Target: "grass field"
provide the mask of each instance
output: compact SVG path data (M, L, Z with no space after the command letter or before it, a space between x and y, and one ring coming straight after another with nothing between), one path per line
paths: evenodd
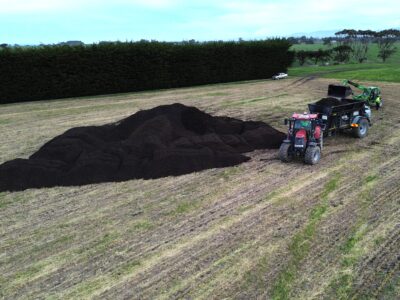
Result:
M0 299L217 299L226 298L251 299L398 299L400 295L400 225L399 221L400 167L400 83L380 83L385 101L384 109L373 113L373 125L367 138L360 140L342 134L327 139L320 164L309 167L300 162L285 164L277 160L277 150L261 150L250 153L250 161L235 167L208 170L183 176L72 187L59 187L0 194ZM283 131L282 119L293 112L306 110L306 104L325 95L327 86L332 80L311 78L294 78L280 81L258 81L151 92L7 105L0 106L0 163L18 157L27 157L48 140L72 127L102 124L118 120L139 110L176 102L199 107L209 113L267 122Z
M361 64L351 61L347 64L322 66L309 65L299 66L296 62L293 67L289 69L289 75L294 76L313 76L317 75L321 77L340 79L348 79L378 81L400 82L400 43L396 43L398 51L383 64L377 56L378 52L378 48L376 44L371 44L369 51L367 54L367 61ZM320 48L325 49L330 48L321 44L313 44L311 45L301 44L292 46L292 49L297 50L316 50Z
M292 46L290 50L318 50L319 48L324 49L329 49L335 47L335 45L329 46L324 45L320 43L315 43L317 44L297 44ZM379 50L377 44L370 44L369 49L367 53L367 59L368 63L381 63L382 61L381 59L377 57ZM396 64L400 63L400 42L398 42L394 45L397 47L398 51L393 54L387 61L388 64L396 63Z

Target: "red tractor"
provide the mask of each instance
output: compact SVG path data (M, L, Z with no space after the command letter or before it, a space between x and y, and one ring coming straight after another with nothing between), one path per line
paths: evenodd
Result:
M321 151L323 147L323 131L325 128L325 124L323 124L322 120L318 118L318 114L311 114L307 113L301 114L294 113L290 119L285 119L285 125L289 125L287 139L284 140L280 147L279 154L280 159L284 162L289 162L295 157L304 157L304 162L313 165L318 163L321 157Z

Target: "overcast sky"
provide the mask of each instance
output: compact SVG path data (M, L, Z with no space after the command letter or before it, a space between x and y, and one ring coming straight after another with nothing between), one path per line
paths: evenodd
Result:
M69 40L80 40L88 43L106 40L113 41L117 40L126 41L145 39L149 40L176 41L193 39L198 40L218 40L257 39L279 36L286 36L296 33L337 30L348 28L377 30L400 27L400 10L399 0L383 0L379 1L363 0L279 0L251 0L247 1L203 0L185 1L179 0L16 0L0 0L0 43L23 44L56 43Z

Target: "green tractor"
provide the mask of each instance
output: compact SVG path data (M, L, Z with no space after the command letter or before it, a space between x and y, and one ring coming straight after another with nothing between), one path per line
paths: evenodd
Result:
M369 105L371 106L375 106L377 110L382 107L383 103L381 99L381 92L379 88L371 86L367 87L355 82L349 80L345 80L341 83L345 86L349 86L350 85L355 87L362 91L362 93L358 95L353 95L353 99L355 100L364 101Z

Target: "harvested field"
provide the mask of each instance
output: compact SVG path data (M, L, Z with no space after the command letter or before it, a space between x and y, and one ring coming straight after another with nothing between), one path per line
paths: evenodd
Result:
M321 162L313 167L298 162L283 164L277 158L277 149L262 149L246 154L252 159L237 166L205 170L180 176L146 180L139 179L122 182L94 184L77 187L57 187L0 193L0 298L11 299L26 298L164 299L189 298L208 299L213 298L338 299L365 298L396 299L400 294L400 200L400 124L400 84L374 83L382 89L385 107L377 112L373 111L373 125L367 138L360 140L342 134L326 140ZM295 111L303 113L309 103L325 97L329 79L258 81L162 91L32 103L6 105L0 106L0 164L18 157L28 158L46 142L71 128L115 122L140 110L178 102L188 106L195 106L209 114L264 122L283 131L282 120Z

